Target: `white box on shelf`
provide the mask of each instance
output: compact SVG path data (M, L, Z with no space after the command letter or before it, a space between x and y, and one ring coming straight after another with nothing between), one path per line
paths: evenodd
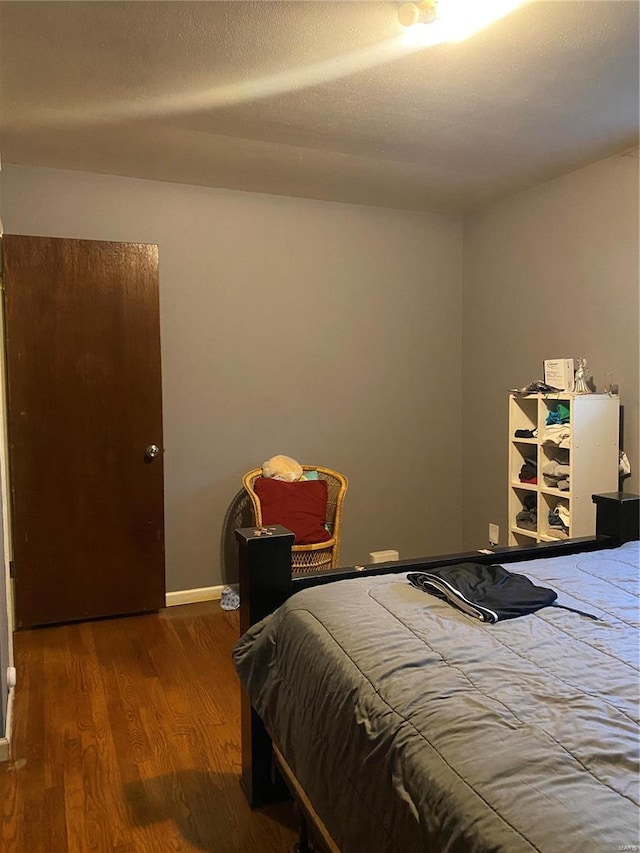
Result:
M544 380L546 384L561 391L573 391L575 379L573 359L552 359L544 361Z

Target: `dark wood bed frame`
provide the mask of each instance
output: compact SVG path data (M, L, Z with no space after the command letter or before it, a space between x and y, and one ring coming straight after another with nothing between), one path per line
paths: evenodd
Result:
M456 564L460 562L497 563L502 564L611 548L640 538L640 496L616 492L592 496L596 507L596 536L514 547L494 547L490 549L364 566L357 566L295 576L291 575L291 549L295 536L283 526L264 528L243 528L235 531L239 546L240 628L241 634L276 609L295 593L303 589L359 576L373 576ZM252 706L246 691L242 690L241 707L242 772L241 785L252 809L294 797L307 817L314 821L314 816L304 802L304 791L296 789L296 780ZM338 849L330 847L330 839L325 838L326 849Z

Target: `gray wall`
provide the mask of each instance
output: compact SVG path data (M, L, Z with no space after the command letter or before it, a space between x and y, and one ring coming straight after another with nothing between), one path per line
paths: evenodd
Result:
M486 544L488 522L500 523L502 542L506 538L507 389L542 377L543 358L586 356L599 388L612 372L625 408L625 447L634 471L624 489L638 492L638 156L632 152L594 164L466 217L463 237L459 218L328 203L8 165L3 170L3 218L6 232L159 243L160 248L166 466L167 581L169 591L233 581L232 549L220 549L225 518L238 493L242 474L276 452L343 470L349 477L342 563L364 562L370 550L397 548L402 558Z
M598 162L465 218L464 231L463 370L463 497L464 541L467 548L486 544L488 522L500 523L502 543L506 543L507 505L507 390L543 377L543 359L586 356L598 390L603 390L609 372L619 386L625 424L624 444L634 475L624 482L625 491L639 492L638 403L639 374L638 299L638 151Z
M221 534L226 514L240 488L242 474L276 452L341 470L350 478L341 563L366 562L369 551L394 548L405 558L460 548L461 338L462 225L460 218L277 197L97 175L4 165L2 213L6 233L159 243L165 434L167 590L194 588L234 580L233 567L221 559Z

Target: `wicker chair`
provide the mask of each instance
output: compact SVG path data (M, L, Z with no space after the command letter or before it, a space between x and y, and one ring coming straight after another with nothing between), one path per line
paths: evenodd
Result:
M331 526L332 538L323 542L304 545L293 545L292 550L292 572L298 574L332 569L338 566L343 503L348 486L348 480L344 475L331 469L309 465L302 465L303 471L317 471L320 479L327 481L328 487L327 522ZM243 484L251 499L253 507L256 526L262 526L262 516L260 502L253 488L256 479L262 475L262 468L257 468L247 473L243 478Z

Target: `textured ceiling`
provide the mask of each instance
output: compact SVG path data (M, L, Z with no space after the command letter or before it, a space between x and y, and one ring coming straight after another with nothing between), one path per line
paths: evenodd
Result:
M0 2L0 139L3 161L91 171L280 194L427 210L468 210L638 144L639 54L639 3L634 0L545 0L531 3L463 43L410 51L401 44L396 3L384 2L91 2Z

